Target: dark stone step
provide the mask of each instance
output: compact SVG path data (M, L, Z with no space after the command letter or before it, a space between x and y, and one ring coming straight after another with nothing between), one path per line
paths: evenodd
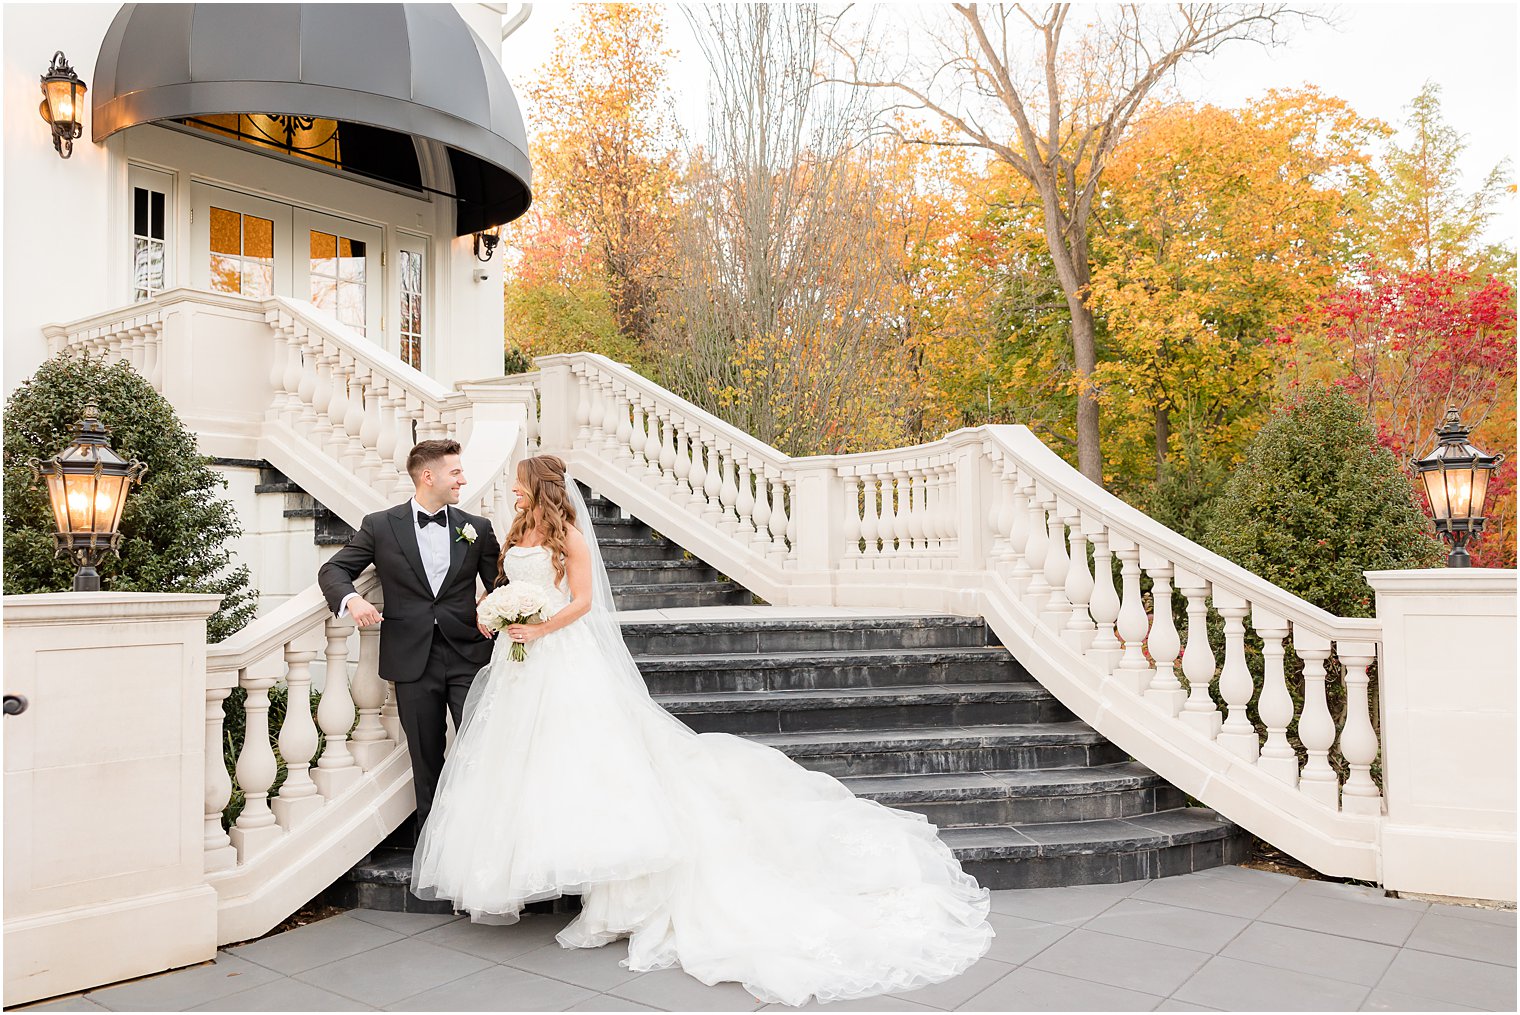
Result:
M696 560L682 548L662 538L651 535L646 537L634 536L611 536L599 539L598 544L605 563L671 560Z
M956 684L1024 682L1032 679L1007 651L998 647L970 647L789 653L643 656L635 658L652 694L675 694L895 687Z
M717 572L703 562L693 559L673 559L669 560L605 561L609 581L615 591L623 586L685 584L715 582L720 580Z
M705 582L627 585L613 589L614 605L620 611L633 610L735 605L749 605L753 603L753 594L731 581L709 581Z
M1045 723L1074 721L1072 714L1037 683L984 684L874 688L655 695L657 702L695 731L743 734L841 730L853 731L969 725Z
M855 794L892 807L919 812L940 827L1018 825L1127 818L1185 806L1185 795L1142 766L1131 762L1083 769L1061 769L846 778L844 782Z
M990 889L1053 887L1078 884L1104 884L1185 874L1246 860L1250 841L1244 831L1206 808L1183 808L1122 820L1060 823L1025 826L943 829L942 838L981 885Z
M668 656L690 653L709 655L734 653L809 652L935 648L985 647L995 642L982 619L945 616L906 615L899 617L865 618L790 618L784 619L750 618L715 621L627 621L621 626L624 640L632 654Z
M1124 753L1085 724L1073 722L1010 727L992 726L851 732L820 732L755 735L749 738L782 751L805 767L841 778L848 776L972 773L1016 769L1078 768L1119 763L1128 759Z
M260 494L301 494L305 491L297 484L287 479L282 479L276 481L260 482L255 485L254 492Z

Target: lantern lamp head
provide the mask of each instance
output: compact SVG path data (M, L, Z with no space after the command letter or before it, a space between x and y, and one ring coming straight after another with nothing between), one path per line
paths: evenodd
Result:
M75 591L98 591L101 585L96 565L106 552L117 552L121 538L118 530L128 489L141 480L147 468L143 462L122 460L109 446L109 430L100 422L97 405L89 404L75 428L74 440L64 449L48 461L29 460L36 478L45 483L54 517L57 556L72 556L79 565L74 584Z
M43 119L51 125L55 150L65 159L71 157L74 140L82 135L82 121L83 99L88 89L69 64L62 52L57 51L48 70L41 78L41 87L43 98L39 111Z
M1482 531L1484 522L1483 510L1490 478L1504 457L1489 455L1469 442L1470 428L1463 424L1456 407L1448 407L1437 437L1437 444L1428 455L1413 462L1416 473L1422 481L1433 512L1437 532L1453 548L1448 560L1448 567L1464 567L1472 565L1466 545Z
M501 238L500 225L495 225L474 234L474 253L479 261L486 262L490 261Z

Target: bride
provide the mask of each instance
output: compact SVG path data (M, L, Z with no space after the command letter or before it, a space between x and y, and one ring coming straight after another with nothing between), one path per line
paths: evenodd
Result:
M518 512L504 544L500 570L508 580L548 588L551 602L543 623L509 627L469 693L461 725L415 853L412 886L419 897L449 900L480 922L513 923L526 903L579 892L583 910L557 937L563 947L596 947L626 936L629 968L640 972L677 965L702 982L737 981L763 1001L795 1005L903 991L955 977L989 948L988 893L966 874L925 818L855 797L833 777L803 769L776 750L727 734L693 732L653 702L619 634L608 582L583 500L560 459L545 455L523 460L513 489ZM526 662L513 662L503 643L526 642Z

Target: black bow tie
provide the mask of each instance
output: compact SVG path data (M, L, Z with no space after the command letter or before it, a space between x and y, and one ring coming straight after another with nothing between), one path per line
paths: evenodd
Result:
M416 517L419 528L425 528L428 524L433 523L446 528L447 524L446 508L433 515L427 514L421 511L417 512Z

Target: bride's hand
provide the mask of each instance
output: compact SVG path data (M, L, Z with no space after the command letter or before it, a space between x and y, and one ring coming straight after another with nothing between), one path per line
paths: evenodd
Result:
M505 630L511 641L526 644L542 636L541 624L515 624L510 626Z

